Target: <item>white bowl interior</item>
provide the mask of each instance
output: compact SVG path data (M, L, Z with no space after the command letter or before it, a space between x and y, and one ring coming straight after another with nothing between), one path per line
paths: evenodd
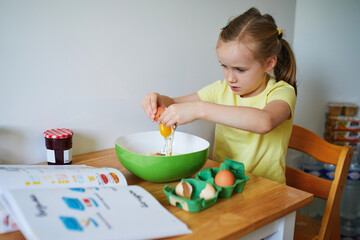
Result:
M131 134L120 137L116 140L116 144L122 148L126 150L137 154L146 155L160 151L165 145L165 140L159 131L151 131L147 132L143 132ZM173 146L173 155L185 154L195 152L201 151L208 148L210 144L208 141L197 136L181 132L175 131L174 135Z

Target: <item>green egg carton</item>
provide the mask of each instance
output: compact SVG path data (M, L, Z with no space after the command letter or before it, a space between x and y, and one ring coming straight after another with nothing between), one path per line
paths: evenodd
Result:
M195 177L196 179L200 180L205 181L215 186L221 188L219 195L220 198L230 198L234 192L239 193L243 191L246 182L249 178L249 176L245 175L244 163L234 161L229 159L225 159L225 162L221 164L219 168L207 168L200 171ZM228 169L227 170L231 171L235 178L235 182L233 186L225 187L220 187L216 185L215 185L214 180L216 175L219 171L224 169Z
M163 190L167 197L168 202L172 205L189 212L198 212L203 210L215 204L218 198L219 193L221 190L221 188L212 184L211 185L215 188L216 192L214 197L206 200L199 196L201 192L206 186L207 182L196 179L192 179L188 178L189 179L182 179L180 182L185 181L192 185L193 191L192 189L191 199L186 199L180 196L177 196L175 192L175 187L171 188L167 185L163 186Z

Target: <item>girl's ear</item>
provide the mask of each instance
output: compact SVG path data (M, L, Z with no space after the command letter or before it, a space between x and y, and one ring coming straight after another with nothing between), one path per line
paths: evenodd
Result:
M273 70L276 65L277 61L277 55L276 57L275 55L270 57L266 60L265 71L268 72L269 72Z

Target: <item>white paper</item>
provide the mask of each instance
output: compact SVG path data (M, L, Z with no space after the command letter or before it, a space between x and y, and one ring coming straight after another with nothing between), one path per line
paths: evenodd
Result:
M77 187L84 187L119 186L126 186L127 182L123 174L119 170L112 168L96 168L84 165L0 165L0 197L6 190L13 189L56 188ZM7 209L0 204L0 234L18 230L12 216L9 213Z
M142 188L138 186L128 186L126 187L100 187L68 189L28 189L22 190L18 189L6 191L4 195L19 226L26 238L33 240L37 240L84 239L88 240L97 239L150 239L173 236L191 233L187 226L169 212L150 194Z

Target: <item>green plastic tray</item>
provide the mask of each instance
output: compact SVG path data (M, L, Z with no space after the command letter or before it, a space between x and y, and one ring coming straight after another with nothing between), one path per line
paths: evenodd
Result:
M200 171L195 177L196 179L208 182L214 186L221 188L219 195L220 198L230 198L234 192L239 193L243 191L246 182L249 178L249 176L245 175L245 171L243 163L234 161L229 159L225 159L225 162L221 164L219 168L207 168ZM214 180L215 176L219 171L225 169L226 169L232 172L235 178L235 182L233 186L225 187L220 187L215 185Z
M175 192L175 187L171 188L167 185L163 186L163 190L167 197L169 203L186 211L191 212L198 212L211 206L215 204L217 200L221 188L210 183L216 189L215 197L207 200L199 197L200 193L205 187L207 182L202 180L187 178L189 179L183 179L180 181L185 181L192 185L193 190L192 192L191 199L186 199L180 196L177 196Z

